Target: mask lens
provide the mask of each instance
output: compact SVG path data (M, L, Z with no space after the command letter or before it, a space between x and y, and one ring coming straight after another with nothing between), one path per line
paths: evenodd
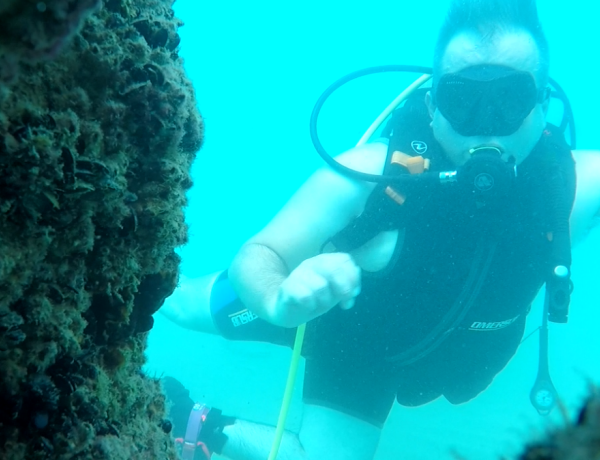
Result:
M474 113L474 109L478 104L481 97L481 92L478 86L471 82L451 77L439 82L437 90L436 100L438 107L446 119L455 124L461 124L468 123L472 118Z
M512 125L516 123L520 125L529 114L535 105L536 99L536 89L531 77L525 74L520 74L504 78L496 82L496 89L494 92L494 104L496 105L498 114L505 123Z
M442 75L436 90L436 102L439 110L457 132L465 136L484 135L509 135L515 132L536 104L537 92L534 79L530 74L502 67L486 66L468 68L458 73ZM480 69L483 76L479 79L477 73ZM492 73L494 69L498 69L496 78Z

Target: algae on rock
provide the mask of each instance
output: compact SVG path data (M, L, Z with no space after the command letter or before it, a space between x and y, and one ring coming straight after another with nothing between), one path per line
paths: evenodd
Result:
M176 286L178 262L174 249L187 241L183 212L186 191L191 185L189 167L201 143L203 132L192 89L177 51L179 21L174 17L170 2L155 0L52 0L44 1L6 1L0 9L0 61L5 72L0 72L0 332L0 456L4 459L41 458L174 458L175 453L164 423L164 401L158 382L141 373L146 334L152 326L152 315Z

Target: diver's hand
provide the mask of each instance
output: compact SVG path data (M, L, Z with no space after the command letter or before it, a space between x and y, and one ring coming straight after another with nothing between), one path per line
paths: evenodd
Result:
M273 310L273 323L286 327L294 327L307 322L325 313L337 305L343 309L349 309L353 307L356 296L360 293L361 285L361 271L349 254L341 253L328 253L319 255L304 261L284 280L279 289L275 306Z

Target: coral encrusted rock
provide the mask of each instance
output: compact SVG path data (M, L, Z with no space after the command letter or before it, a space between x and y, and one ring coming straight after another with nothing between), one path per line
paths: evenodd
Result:
M100 0L3 0L0 4L0 82L14 82L21 63L33 63L54 58L60 53L72 37L81 27L84 21L100 4Z
M173 249L185 243L187 231L184 221L185 191L191 186L190 165L202 142L203 127L190 81L186 78L178 51L180 22L173 16L172 1L150 0L13 0L0 3L0 306L0 459L129 459L176 458L164 418L164 401L158 381L142 374L146 336L152 325L152 315L176 286L179 260Z

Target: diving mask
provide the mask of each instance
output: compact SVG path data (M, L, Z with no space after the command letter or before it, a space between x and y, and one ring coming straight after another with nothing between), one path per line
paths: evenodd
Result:
M506 136L515 133L538 102L543 103L550 95L549 88L538 89L533 76L529 73L498 65L479 65L466 68L458 72L443 75L438 82L434 93L435 103L442 114L450 123L454 130L464 136Z

